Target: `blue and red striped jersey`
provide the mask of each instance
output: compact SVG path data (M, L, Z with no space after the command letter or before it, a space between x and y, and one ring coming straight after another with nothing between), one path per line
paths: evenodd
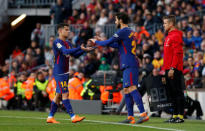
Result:
M138 60L136 56L136 40L134 36L134 31L133 31L128 27L124 27L126 28L120 29L109 39L104 41L98 41L94 42L98 45L103 46L109 46L114 48L118 48L118 49L120 56L120 65L121 69L136 67L138 67Z
M78 57L84 53L84 52L80 47L76 48L72 48L72 44L68 41L64 41L58 38L54 41L53 45L54 59L54 63L53 74L64 74L69 73L69 57L71 56Z

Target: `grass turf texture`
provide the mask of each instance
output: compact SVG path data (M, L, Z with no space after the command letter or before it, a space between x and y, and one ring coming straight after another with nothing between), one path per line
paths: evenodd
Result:
M55 115L56 120L60 121L62 123L58 124L48 124L47 125L46 120L48 113L42 112L17 111L12 111L0 110L0 131L5 131L9 130L10 131L45 131L49 130L56 131L65 131L63 130L70 131L147 131L168 130L176 130L197 131L204 131L205 129L205 121L191 120L186 120L185 123L181 124L174 124L164 123L165 119L157 118L151 118L148 122L141 124L136 124L132 125L128 124L126 125L122 125L118 124L118 121L123 121L126 117L127 116L109 115L85 115L86 117L85 121L78 123L74 124L68 119L69 117L67 114L63 113L56 113L56 117ZM163 129L158 129L160 128L165 128Z

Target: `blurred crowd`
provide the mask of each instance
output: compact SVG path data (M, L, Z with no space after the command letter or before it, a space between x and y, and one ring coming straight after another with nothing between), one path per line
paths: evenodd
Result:
M130 22L135 25L135 36L137 40L137 54L139 62L140 80L152 74L154 68L155 74L160 75L163 64L163 43L165 35L162 28L159 28L156 32L150 31L150 27L155 23L162 24L161 18L165 15L173 14L180 18L176 27L183 31L184 47L184 71L185 85L187 89L203 88L204 84L203 84L205 73L205 16L201 16L195 12L199 11L203 11L205 3L199 0L91 0L89 4L80 3L80 8L71 10L72 6L65 5L62 0L58 0L55 6L51 7L51 23L56 24L63 22L70 24L82 24L81 28L78 34L74 32L70 32L69 39L72 43L74 47L78 47L83 43L87 45L91 45L89 39L95 36L99 36L104 39L107 39L105 34L100 27L109 24L114 24L116 12L127 12L130 17ZM23 108L24 106L28 106L27 108L32 109L46 106L53 97L55 90L55 82L52 75L53 57L52 44L56 37L57 36L50 36L48 43L45 43L45 38L44 31L40 23L36 23L36 27L31 34L31 44L25 51L21 51L17 46L12 54L11 71L9 75L9 69L10 61L5 59L5 64L0 66L0 86L1 90L0 97L5 99L5 96L9 97L5 100L11 100L9 107L15 108ZM106 71L115 70L121 77L121 72L119 68L118 50L108 47L99 47L92 52L85 54L78 59L70 58L69 70L70 74L69 90L72 90L71 99L101 99L104 104L108 101L109 93L106 88L112 89L115 87L94 87L88 86L92 80L91 76L97 71ZM118 91L117 94L113 95L113 101L119 103L121 99L116 99L122 97ZM14 90L14 94L7 88L3 93L2 91L6 84ZM17 107L13 106L14 100L19 103Z

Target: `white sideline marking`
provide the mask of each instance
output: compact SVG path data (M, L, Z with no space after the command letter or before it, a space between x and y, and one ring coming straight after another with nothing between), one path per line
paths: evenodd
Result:
M175 129L169 128L164 128L151 126L147 126L138 124L126 124L114 122L99 121L93 120L84 120L84 121L96 123L106 124L121 125L136 127L140 127L149 128L162 130L177 131L184 131L182 130ZM0 116L0 117L5 118L12 118L23 119L21 118L26 119L41 119L46 120L46 118L38 117L31 117L17 116ZM71 120L69 119L56 119L59 120Z

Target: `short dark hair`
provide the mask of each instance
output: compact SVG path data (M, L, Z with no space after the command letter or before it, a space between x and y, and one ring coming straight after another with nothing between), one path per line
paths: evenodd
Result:
M124 24L128 24L130 19L129 18L127 14L123 12L119 12L121 13L117 13L116 16L119 20L121 19Z
M64 26L68 26L69 28L69 25L65 23L61 23L57 25L57 30L61 29L59 28L64 28Z
M174 27L176 24L176 16L174 15L167 15L169 16L165 16L164 15L163 20L167 19L168 21L173 23Z

